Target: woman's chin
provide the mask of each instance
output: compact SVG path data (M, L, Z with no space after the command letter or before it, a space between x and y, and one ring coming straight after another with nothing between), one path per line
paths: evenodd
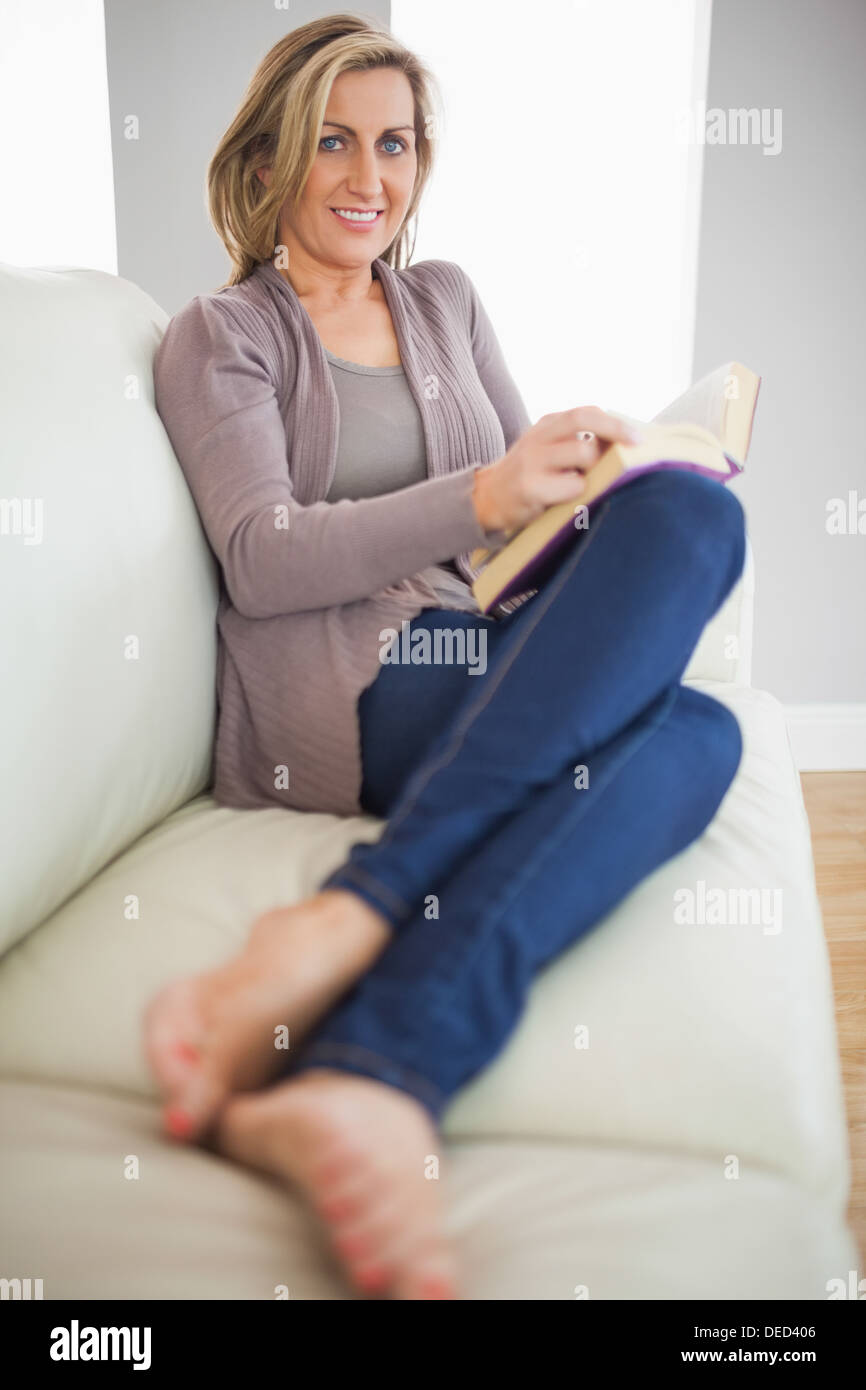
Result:
M380 256L384 250L384 246L359 237L356 242L351 236L339 236L330 238L327 243L327 258L331 261L349 267L367 265Z

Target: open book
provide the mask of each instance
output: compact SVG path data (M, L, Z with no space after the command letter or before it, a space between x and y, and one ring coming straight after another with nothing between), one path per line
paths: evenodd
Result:
M477 602L485 614L502 602L539 585L561 553L586 528L593 509L610 493L643 473L675 467L704 474L725 483L742 472L749 447L761 378L738 362L724 364L703 378L646 424L618 412L608 412L639 428L643 438L635 445L612 444L586 474L586 487L577 499L551 506L529 524L510 534L498 551L476 549L469 558L472 568L480 571L471 586Z

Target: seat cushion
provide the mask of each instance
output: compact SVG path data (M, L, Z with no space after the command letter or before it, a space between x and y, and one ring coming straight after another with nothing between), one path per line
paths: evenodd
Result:
M826 1299L828 1281L856 1267L856 1250L842 1223L782 1175L747 1164L737 1180L726 1180L716 1158L602 1145L508 1140L450 1143L443 1169L449 1232L455 1241L466 1300L683 1299ZM45 1299L352 1299L317 1226L293 1190L200 1150L173 1144L159 1136L157 1110L148 1102L53 1086L0 1083L0 1105L6 1137L0 1150L0 1224L3 1230L4 1274L42 1279Z
M807 824L781 706L770 696L745 687L699 682L735 710L744 734L744 761L714 821L699 840L646 879L588 935L537 977L524 1015L502 1054L456 1097L444 1116L445 1134L454 1139L561 1139L677 1151L710 1160L720 1169L730 1154L741 1166L771 1169L832 1204L843 1202L847 1180L846 1143L829 971L814 883ZM140 1019L147 1000L167 979L221 962L237 951L253 919L268 908L305 897L343 858L352 840L377 838L380 822L279 810L241 811L219 808L202 795L150 831L0 962L0 1012L6 1021L0 1048L0 1075L153 1098L155 1093L140 1047ZM702 882L711 889L763 888L781 892L781 931L767 930L767 923L720 926L675 921L675 894ZM590 1047L575 1048L575 1029L587 1027Z

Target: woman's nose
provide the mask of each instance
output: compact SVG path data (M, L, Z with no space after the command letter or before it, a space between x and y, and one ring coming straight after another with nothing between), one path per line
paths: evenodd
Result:
M382 184L379 168L376 148L366 148L358 151L353 162L350 175L350 181L352 189L359 197L372 198L381 192Z

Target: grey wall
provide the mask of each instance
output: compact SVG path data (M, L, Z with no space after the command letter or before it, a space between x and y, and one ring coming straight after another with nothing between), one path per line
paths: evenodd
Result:
M748 513L758 572L753 680L790 703L866 700L866 535L828 536L825 526L827 500L855 489L866 499L866 463L861 418L866 375L864 261L866 240L866 107L866 0L714 0L707 106L782 108L782 151L765 156L759 146L706 146L699 266L695 375L733 357L744 360L764 377L748 472L737 484ZM267 0L105 0L120 274L145 287L169 313L225 280L229 262L206 214L204 188L206 166L261 56L288 29L340 6L294 0L282 11ZM389 0L370 0L356 9L389 20ZM140 119L141 139L126 141L122 124L130 112Z
M217 143L234 116L258 61L284 34L315 17L348 8L389 20L389 0L367 0L362 5L293 0L282 10L270 0L105 0L106 36L118 244L118 274L145 288L170 315L196 294L224 284L231 266L206 211L205 173ZM123 126L130 113L139 119L140 139L127 140Z
M825 525L827 500L855 490L866 500L866 443L862 424L866 377L866 82L866 2L855 0L714 0L707 106L782 108L782 150L776 157L749 146L706 146L700 246L695 375L734 357L760 371L763 381L748 470L736 485L747 510L756 563L756 602L753 683L792 703L866 700L866 535L828 535Z

